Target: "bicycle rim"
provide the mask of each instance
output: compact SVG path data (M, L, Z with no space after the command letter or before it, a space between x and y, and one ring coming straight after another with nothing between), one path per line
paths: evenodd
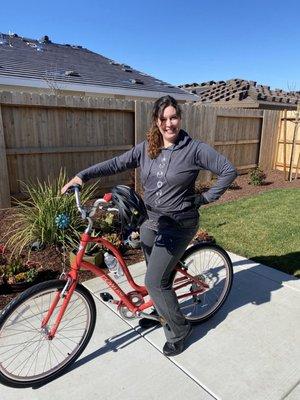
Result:
M214 245L210 245L198 244L187 250L181 261L185 269L191 276L200 279L194 283L191 279L184 281L180 272L177 272L174 281L174 288L182 282L186 284L176 292L181 310L188 320L196 322L207 320L215 314L223 304L227 297L231 287L233 274L231 261L226 252L218 246ZM201 286L202 281L206 287Z
M48 339L47 333L51 328L62 305L63 299L60 299L45 329L41 329L41 323L49 308L57 291L64 287L65 282L54 281L39 285L38 289L30 289L23 293L13 306L5 311L1 317L0 340L0 372L3 383L13 386L25 386L31 383L40 383L58 374L77 358L86 345L94 329L95 317L94 303L89 298L90 294L86 294L84 288L77 286L71 298L55 336L52 340Z

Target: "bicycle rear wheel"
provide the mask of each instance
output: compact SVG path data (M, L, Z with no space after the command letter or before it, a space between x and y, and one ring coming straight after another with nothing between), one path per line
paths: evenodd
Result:
M82 285L78 284L75 289L54 338L50 341L47 334L50 330L63 303L63 298L60 299L46 327L42 329L41 322L47 313L56 294L64 288L66 281L54 280L36 285L24 292L10 303L2 312L0 316L0 382L8 386L17 387L25 387L43 384L59 375L72 363L77 359L88 343L94 330L96 315L95 303L90 293Z
M212 317L221 307L224 303L230 291L232 283L233 275L232 263L227 253L219 246L212 244L199 243L187 249L181 260L182 272L178 271L175 276L173 286L176 292L181 310L188 320L193 323L198 323L206 320ZM186 272L190 275L186 277L184 274Z

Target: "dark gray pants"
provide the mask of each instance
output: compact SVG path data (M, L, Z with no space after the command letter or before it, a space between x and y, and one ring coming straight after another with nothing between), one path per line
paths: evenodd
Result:
M158 313L165 319L167 323L164 327L166 337L168 342L175 342L185 337L189 328L189 324L180 310L176 295L172 287L175 271L175 267L198 228L198 218L185 220L179 223L167 217L160 217L158 223L148 220L143 223L140 229L141 243L144 252L147 268L145 279L145 285Z

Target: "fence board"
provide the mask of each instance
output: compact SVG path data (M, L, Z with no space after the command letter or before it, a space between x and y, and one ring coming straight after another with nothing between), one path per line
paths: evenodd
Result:
M297 118L296 111L286 111L281 114L281 118L280 131L278 141L277 157L275 161L275 169L283 170L289 173L291 163L293 143L294 135L295 132L296 116ZM297 163L300 153L300 128L298 127L296 134L294 146L294 150L292 166L292 173L296 172Z
M105 110L110 109L122 111L129 111L134 112L135 107L133 100L121 100L110 98L109 99L105 98L89 97L50 95L46 94L36 94L17 92L10 92L4 91L0 93L0 104L36 107L52 107L82 109L95 109L99 110L101 109Z
M262 127L261 142L259 154L259 158L258 162L260 167L264 170L268 171L274 168L275 158L279 132L280 116L280 112L271 110L264 110L263 126Z
M36 147L30 148L13 148L7 149L6 154L10 155L15 154L15 155L19 154L26 155L44 154L57 153L76 153L107 151L127 151L133 147L130 145L112 145L108 146L84 146L62 147L52 147L34 148Z
M153 105L153 102L147 102L135 101L135 143L137 144L141 142L146 139L146 134L150 127L151 123L151 117ZM141 181L140 176L140 169L136 169L134 174L135 178L135 189L140 192L142 191Z
M10 192L9 179L7 163L6 148L4 134L4 130L2 118L2 109L0 104L0 177L1 187L0 204L0 208L6 208L10 207L11 203L10 196Z

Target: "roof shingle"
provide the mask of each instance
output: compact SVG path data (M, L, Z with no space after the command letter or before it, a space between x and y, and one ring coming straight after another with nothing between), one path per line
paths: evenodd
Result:
M142 90L150 92L161 92L172 95L186 96L186 100L197 100L197 97L182 89L134 69L128 65L120 63L86 49L81 46L66 44L59 44L53 43L46 35L39 40L30 39L13 35L0 34L0 84L1 82L1 76L21 78L26 79L30 78L42 80L53 79L58 82L64 82L85 85L95 85L134 90Z

